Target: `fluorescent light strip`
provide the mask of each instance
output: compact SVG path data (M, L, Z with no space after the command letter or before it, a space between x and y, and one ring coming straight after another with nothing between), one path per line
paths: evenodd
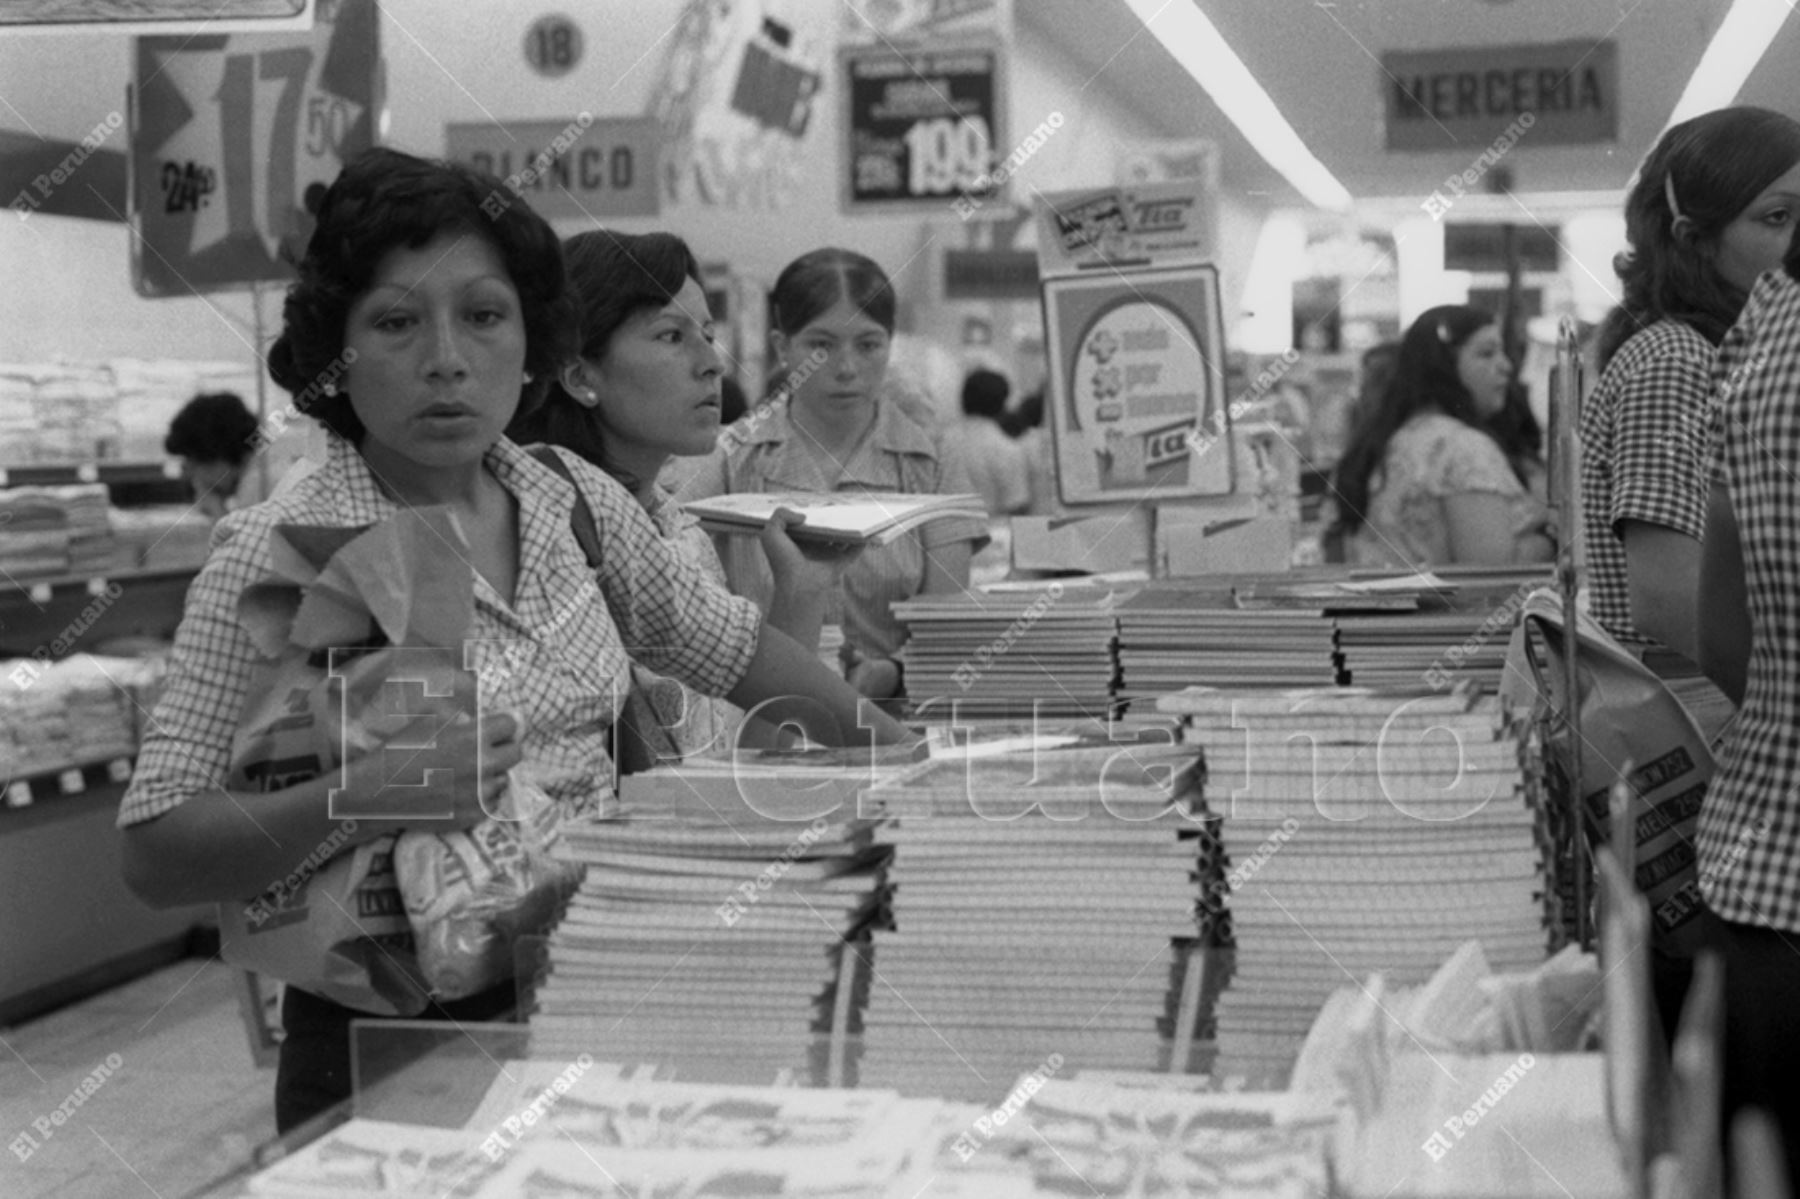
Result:
M1125 0L1131 9L1250 142L1252 146L1310 202L1324 209L1345 210L1353 204L1351 194L1310 151L1248 69L1193 0Z
M1792 0L1735 0L1696 67L1664 128L1732 104L1748 77L1767 50L1792 8Z

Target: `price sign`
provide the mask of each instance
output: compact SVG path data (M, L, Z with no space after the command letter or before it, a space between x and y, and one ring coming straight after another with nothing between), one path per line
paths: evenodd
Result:
M841 193L846 212L948 210L953 200L970 193L993 195L991 172L1007 153L1000 48L984 40L958 46L899 52L883 47L846 50L842 54L845 136Z
M312 228L309 211L349 157L372 145L376 111L379 15L374 0L341 0L321 5L311 33L137 39L135 57L133 142L130 153L134 282L141 295L158 297L237 287L250 282L292 277L279 255L284 240L301 244Z

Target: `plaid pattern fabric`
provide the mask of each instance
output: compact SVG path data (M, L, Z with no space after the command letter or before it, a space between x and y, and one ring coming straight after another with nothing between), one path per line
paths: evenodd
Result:
M1728 486L1740 534L1753 639L1745 700L1701 814L1698 840L1700 888L1710 907L1727 920L1800 932L1800 287L1779 269L1764 275L1721 349L1714 373L1718 402L1713 429L1724 482Z
M518 574L513 604L507 604L478 573L468 659L481 681L484 710L515 709L526 715L525 757L537 782L569 812L590 808L605 798L611 773L604 742L629 657L711 694L730 690L748 667L760 634L760 615L752 603L731 597L691 560L672 551L636 500L617 483L571 454L564 454L596 518L604 566L596 577L570 529L574 492L565 480L505 439L488 451L485 464L518 501L520 537ZM268 533L275 524L358 526L374 523L396 511L353 446L333 436L327 464L282 497L225 518L215 530L212 553L189 590L162 698L150 722L119 817L121 827L153 819L201 791L222 786L256 651L234 616L244 586L269 574Z
M1581 436L1582 509L1593 616L1622 643L1639 649L1655 643L1631 623L1627 562L1619 527L1624 520L1638 520L1671 528L1699 540L1703 537L1709 480L1706 469L1707 412L1714 348L1687 324L1666 318L1639 332L1620 347L1583 406Z
M737 493L829 493L835 491L894 491L910 494L975 493L965 469L951 456L943 454L933 436L887 398L878 403L875 425L832 481L790 418L785 401L745 418L721 434L720 445L683 483L677 498L683 501ZM917 596L924 584L927 556L938 547L967 539L977 551L989 541L985 521L946 517L902 534L883 545L867 547L844 569L842 591L826 611L825 622L842 624L846 643L873 655L893 656L905 642L906 627L892 615L891 604ZM753 598L766 609L773 596L773 578L757 540L736 535L721 539L720 554L733 592Z

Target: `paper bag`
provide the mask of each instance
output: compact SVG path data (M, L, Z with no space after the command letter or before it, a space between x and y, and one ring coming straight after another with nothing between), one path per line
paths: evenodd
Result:
M422 680L426 692L465 698L473 716L473 683L460 668L460 643L473 614L472 583L465 553L445 553L464 543L452 517L439 509L415 509L365 529L278 526L270 532L272 576L246 588L239 601L238 620L265 658L254 667L232 746L227 789L265 794L336 771L346 758L371 751L419 721L402 680ZM416 1015L429 1002L393 860L395 837L354 844L359 812L345 802L336 829L289 874L246 903L220 905L222 955L227 961L359 1010L390 1015Z
M1708 914L1699 900L1696 845L1700 809L1715 763L1700 729L1662 681L1584 612L1577 629L1580 746L1572 745L1566 726L1557 721L1545 747L1551 798L1561 811L1570 811L1568 787L1579 752L1585 834L1590 844L1604 843L1610 829L1609 793L1621 770L1630 763L1630 823L1636 835L1634 882L1652 909L1652 944L1672 957L1693 957L1708 939ZM1567 680L1563 613L1556 592L1544 587L1528 596L1507 659L1502 699L1529 704L1537 711L1563 711Z

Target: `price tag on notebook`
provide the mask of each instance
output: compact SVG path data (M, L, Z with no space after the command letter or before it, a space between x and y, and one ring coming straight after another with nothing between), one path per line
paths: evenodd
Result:
M71 768L62 772L58 777L59 788L63 794L68 795L80 794L85 791L85 780L80 769Z
M182 474L182 467L180 461L173 459L169 459L162 462L161 473L165 479L174 480L179 479Z
M52 597L52 589L49 583L38 583L31 586L29 593L29 598L32 603L40 605L49 603Z
M27 806L33 802L33 798L29 784L26 780L15 780L6 789L5 796L7 805L11 807L20 807Z
M108 776L111 781L117 783L123 783L128 781L132 774L132 763L130 759L124 758L119 758L110 761L107 765Z
M108 587L107 580L98 577L88 579L86 583L86 591L89 596L98 597L105 594Z
M75 475L80 483L93 483L98 481L99 475L98 467L92 462L79 464Z

